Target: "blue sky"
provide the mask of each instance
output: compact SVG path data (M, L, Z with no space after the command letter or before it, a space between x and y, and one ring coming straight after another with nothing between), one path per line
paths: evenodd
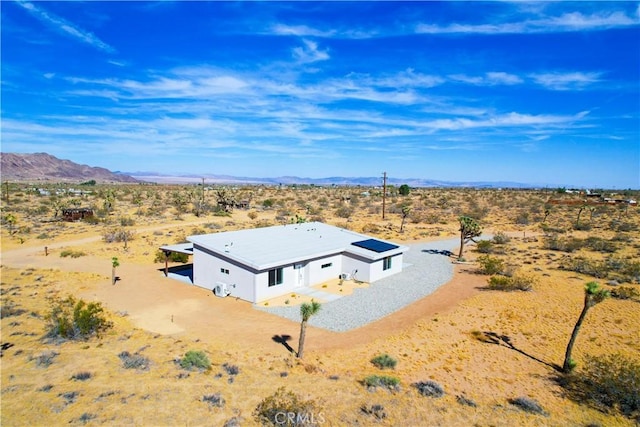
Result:
M640 3L636 2L284 2L1 2L2 31L2 152L47 152L61 158L113 170L271 177L381 176L459 181L511 181L536 184L640 189Z

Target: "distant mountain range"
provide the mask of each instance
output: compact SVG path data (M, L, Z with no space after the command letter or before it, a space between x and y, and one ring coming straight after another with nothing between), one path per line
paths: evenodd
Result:
M93 180L100 183L116 182L125 183L147 182L162 183L202 183L203 177L206 184L217 184L240 185L244 184L285 185L352 186L376 187L382 185L382 176L372 177L340 177L310 178L291 176L285 176L270 178L248 177L210 174L194 175L196 174L174 175L161 174L156 172L112 172L104 168L78 164L68 160L59 159L46 153L23 154L11 153L0 153L1 161L0 171L3 180L22 181L77 182ZM536 186L530 184L511 182L461 181L457 182L412 178L399 178L389 177L386 184L398 186L405 184L411 187L449 187L498 188L531 188Z
M110 182L125 183L135 183L139 180L127 175L114 173L104 168L78 164L68 160L62 160L46 153L23 154L13 153L0 153L0 173L4 181L31 181L54 182L77 182L93 180L102 183Z
M291 176L286 176L266 178L229 176L229 175L204 174L200 175L191 174L179 175L168 175L151 172L123 172L142 181L162 183L202 183L202 179L205 178L205 184L252 184L275 185L298 185L337 186L358 186L371 187L382 186L382 176L376 177L336 177L314 178ZM387 177L387 184L398 186L405 184L411 187L462 187L485 188L531 188L536 186L528 184L513 182L458 182L411 178L399 178Z

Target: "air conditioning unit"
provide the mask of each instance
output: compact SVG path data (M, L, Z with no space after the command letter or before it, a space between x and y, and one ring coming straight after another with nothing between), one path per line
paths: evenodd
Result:
M230 293L229 288L227 284L222 282L216 282L214 289L214 294L219 297L225 297L231 294Z
M352 279L352 275L349 273L342 273L340 276L341 279L346 280L350 280Z

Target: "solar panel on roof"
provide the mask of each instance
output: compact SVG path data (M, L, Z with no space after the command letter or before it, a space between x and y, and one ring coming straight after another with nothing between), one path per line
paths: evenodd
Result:
M363 241L353 242L352 245L359 247L378 253L386 252L387 251L398 248L399 246L384 242L374 239L368 239Z

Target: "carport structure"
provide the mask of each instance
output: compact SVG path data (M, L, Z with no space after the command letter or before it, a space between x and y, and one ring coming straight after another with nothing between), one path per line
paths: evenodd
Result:
M189 242L190 243L183 243L171 245L165 245L160 247L159 249L162 250L165 256L165 276L168 276L169 270L168 263L169 257L171 253L179 253L189 255L193 255L193 243Z

